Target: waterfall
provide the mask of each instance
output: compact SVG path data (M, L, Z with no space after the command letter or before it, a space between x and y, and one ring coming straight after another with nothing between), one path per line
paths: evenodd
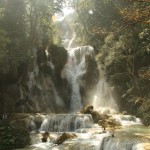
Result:
M68 52L68 61L64 68L62 72L62 78L66 78L70 84L71 86L71 92L70 111L72 112L76 112L80 110L82 106L82 103L80 91L80 87L82 80L82 75L86 73L85 66L85 59L86 55L91 55L92 59L94 56L94 48L90 46L83 46L72 48L71 47L75 39L76 35L74 32L71 40L69 41L67 37L65 35L65 39L63 41L64 46L67 48ZM96 110L103 112L107 110L111 110L109 111L114 112L118 111L117 105L112 95L111 89L109 85L106 80L105 72L102 68L102 64L99 68L100 79L98 85L97 83L97 88L95 92L95 94L92 100L92 104Z
M111 89L108 83L107 83L105 78L102 78L97 85L96 94L94 96L93 101L93 105L95 109L100 111L103 112L107 110L110 110L111 112L112 113L119 110L117 110L117 105L112 95Z
M142 122L140 118L135 118L137 117L130 115L126 115L116 114L112 116L114 117L112 118L114 118L119 121L122 126L126 126L137 125L142 125Z
M51 115L43 121L43 122L41 126L40 131L43 131L58 132L75 131L76 129L83 128L88 128L92 127L93 123L93 120L91 115L85 114L87 115L75 114L67 114L69 115L63 114L53 114Z
M68 51L68 61L64 68L62 72L62 78L66 78L70 84L71 86L72 91L71 94L70 111L72 112L76 112L80 110L82 106L81 99L80 90L80 86L82 78L82 76L85 72L85 59L86 55L91 55L91 57L94 57L94 51L93 47L89 46L83 46L75 48L70 48Z

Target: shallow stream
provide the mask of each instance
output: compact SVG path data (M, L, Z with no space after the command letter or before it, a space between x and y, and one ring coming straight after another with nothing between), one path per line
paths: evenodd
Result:
M48 142L44 143L41 142L42 135L41 133L45 131L33 131L30 133L31 135L32 144L30 146L23 149L21 150L150 150L150 128L146 127L141 124L137 124L137 122L133 122L133 120L129 120L128 122L129 126L124 125L114 131L114 137L112 137L112 133L111 129L107 129L107 133L103 133L102 129L98 124L94 124L90 127L82 127L77 129L73 132L67 132L70 133L75 133L77 136L77 138L71 139L66 140L66 141L59 145L54 144L54 141L64 132L50 132L50 136L51 138ZM128 119L128 116L124 117ZM20 150L22 149L17 149Z

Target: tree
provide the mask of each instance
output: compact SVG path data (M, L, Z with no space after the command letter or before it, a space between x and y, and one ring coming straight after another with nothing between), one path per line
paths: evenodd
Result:
M45 47L51 43L53 43L53 39L52 22L52 17L54 13L61 11L62 6L63 2L64 1L59 0L55 1L56 0L27 0L27 17L29 25L28 27L29 31L29 39L31 47L40 46L41 46Z
M9 51L9 55L7 56L9 60L16 62L18 59L23 58L26 56L27 52L27 38L26 25L25 18L26 8L25 3L24 1L16 0L12 0L10 1L3 1L5 2L3 6L4 6L4 14L3 18L0 23L1 28L6 31L7 34L10 40L9 44L7 44L7 50Z

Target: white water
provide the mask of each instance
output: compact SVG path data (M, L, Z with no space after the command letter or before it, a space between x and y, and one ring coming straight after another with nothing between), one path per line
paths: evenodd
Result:
M140 118L135 118L137 117L130 115L126 115L116 114L112 116L114 117L112 118L114 118L119 121L122 126L126 126L137 125L142 125L142 122Z
M104 110L102 109L107 108L108 110L112 109L117 110L117 104L116 104L111 92L111 89L108 84L105 80L106 79L100 79L99 83L97 84L97 88L95 96L94 95L93 105L96 110Z
M97 85L97 89L96 89L92 104L96 110L102 113L108 112L108 110L110 114L118 113L118 107L116 102L112 94L112 90L111 87L107 81L106 71L103 67L102 64L98 64L99 74L99 81Z
M85 114L87 115L77 114L55 114L51 115L43 121L43 122L40 129L38 130L43 131L60 132L74 131L80 128L88 128L92 127L93 123L93 120L91 115Z
M68 49L68 61L64 68L62 72L62 78L66 78L70 84L71 86L72 91L71 96L71 100L70 111L72 112L76 112L80 110L82 106L81 99L80 90L80 86L82 78L82 76L85 72L85 59L86 55L91 55L91 57L94 57L94 51L93 47L89 46L80 46L82 47L72 48Z

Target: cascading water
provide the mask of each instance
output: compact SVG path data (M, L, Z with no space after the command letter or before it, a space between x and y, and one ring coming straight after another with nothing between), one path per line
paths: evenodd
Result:
M93 47L89 46L83 46L75 48L70 48L68 51L68 61L64 68L62 72L62 78L67 78L67 79L70 84L72 88L70 107L70 111L72 112L76 112L80 110L82 106L81 101L80 89L80 85L82 78L82 76L85 72L85 57L86 55L90 55L92 58L94 55L94 51Z
M67 114L69 115L64 114L60 114L56 115L54 114L52 115L51 115L43 121L42 125L41 126L40 131L44 131L57 132L61 132L74 131L79 128L88 128L92 127L93 123L93 121L92 116L87 114L88 115L84 115L78 114L80 115L74 114Z
M111 89L107 82L106 83L106 79L104 78L102 78L97 85L97 88L95 96L94 94L93 105L96 110L103 112L102 113L106 110L110 110L112 112L110 113L117 111L117 105L112 95Z
M104 66L100 65L98 66L99 72L99 78L100 78L98 83L97 86L95 94L93 98L93 103L92 103L95 109L98 111L102 112L102 113L109 110L110 113L118 112L118 109L117 104L112 94L112 92L111 87L110 87L108 82L107 81L106 72L103 67Z

